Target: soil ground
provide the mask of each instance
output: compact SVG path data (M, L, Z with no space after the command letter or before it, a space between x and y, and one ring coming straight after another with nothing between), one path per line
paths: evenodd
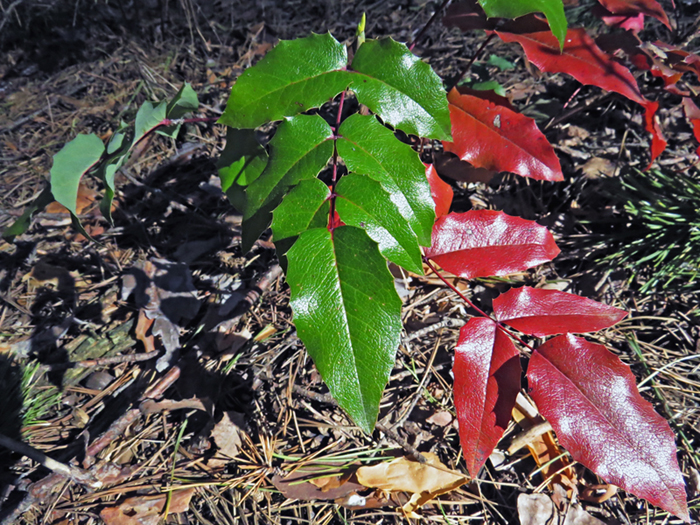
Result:
M269 242L262 240L248 254L240 251L240 217L221 194L215 163L224 144L224 127L206 123L187 126L177 140L153 138L118 175L114 228L98 217L99 182L87 180L79 204L84 225L101 242L93 244L71 229L68 213L55 205L35 217L31 229L11 243L0 242L0 434L23 441L61 463L91 469L101 486L72 482L23 455L0 448L0 518L3 523L156 523L165 515L167 523L403 523L406 494L370 495L364 508L350 505L347 494L292 481L294 473L321 477L386 458L433 452L448 468L464 472L454 414L450 365L459 329L469 314L455 294L434 278L403 278L405 333L379 415L380 430L364 436L333 403L293 329L286 285ZM217 117L223 111L232 82L278 41L328 31L341 41L352 38L363 11L367 16L367 35L412 42L440 3L417 1L281 1L81 2L18 2L13 15L2 18L0 70L0 228L5 229L45 186L53 155L78 133L93 132L106 139L121 120L129 121L141 103L171 98L185 81L191 83L201 100L200 116ZM696 287L640 293L649 272L597 263L588 257L593 247L614 253L607 217L620 217L623 204L612 199L611 180L646 165L648 143L639 109L616 97L600 99L600 90L558 76L537 76L515 48L493 42L475 68L493 54L512 60L516 70L488 73L504 85L518 108L538 121L559 154L567 181L557 184L528 181L502 174L487 182L448 179L455 190L454 211L491 207L548 225L564 251L556 262L507 279L455 283L483 307L513 284L545 285L589 297L631 312L626 321L591 337L614 351L636 374L642 393L669 422L677 438L680 465L687 482L691 509L697 509L700 381ZM424 521L446 523L527 521L517 505L521 494L549 494L563 509L567 499L542 474L527 448L507 452L523 428L513 423L479 479L441 496L418 511ZM438 21L423 34L415 49L444 79L454 82L485 37L447 29ZM581 508L606 523L670 523L676 519L621 491L603 502L584 487L609 486L577 465ZM694 173L691 133L676 109L661 113L670 144L657 168ZM161 370L162 339L148 318L169 299L182 315L174 364ZM608 177L593 176L585 167L590 159L606 159L615 166ZM691 27L698 10L680 3L676 22ZM147 290L136 281L144 275L162 283ZM573 9L570 14L586 22L586 11Z

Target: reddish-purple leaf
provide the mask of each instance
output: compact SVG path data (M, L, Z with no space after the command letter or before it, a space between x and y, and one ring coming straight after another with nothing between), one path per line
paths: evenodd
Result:
M520 389L521 371L518 351L508 336L492 321L486 318L472 318L460 331L460 335L455 351L455 359L453 368L454 380L454 399L459 425L459 433L465 461L469 474L475 477L502 436L510 420L516 397Z
M635 17L641 14L655 18L662 22L670 30L672 30L668 17L663 9L656 0L599 0L600 4L606 9L615 15L626 17Z
M615 485L662 508L684 520L689 521L684 481L678 466L674 436L668 424L638 392L633 375L628 367L603 346L567 334L553 338L541 346L533 353L527 374L532 396L540 412L552 425L561 443L571 454L573 458L596 473L607 482Z
M634 77L630 71L600 49L584 29L570 29L567 33L563 51L560 52L559 43L549 30L523 34L496 31L500 38L506 42L517 42L523 47L528 59L542 71L554 73L567 73L583 84L594 85L606 90L616 92L641 105L645 108L646 129L652 134L651 164L665 148L666 143L654 118L658 104L645 99L641 93Z
M431 247L425 249L426 256L446 270L458 276L469 279L479 277L506 275L525 270L552 260L560 252L551 233L544 227L535 222L507 215L502 212L487 210L472 210L465 213L451 213L438 219L433 228Z
M693 128L693 133L696 141L700 142L700 108L688 97L684 97L683 102L684 110L686 117L691 124ZM700 158L700 146L696 149L696 153Z
M493 310L498 320L526 334L540 337L565 333L576 333L593 332L612 326L624 318L628 314L619 309L576 295L554 290L537 289L528 286L511 289L493 300Z
M483 98L467 94L462 94L454 88L448 95L454 142L443 141L445 150L453 153L477 167L497 171L507 171L540 180L557 181L564 180L559 161L552 147L537 127L534 120L524 116L501 105L497 105Z
M435 212L437 218L448 214L451 206L454 194L451 186L440 178L433 164L426 165L426 174L430 187L432 197L435 203Z

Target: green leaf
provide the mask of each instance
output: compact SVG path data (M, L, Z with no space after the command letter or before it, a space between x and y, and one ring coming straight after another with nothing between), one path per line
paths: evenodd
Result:
M225 112L218 122L236 128L254 128L268 122L295 115L320 106L347 88L351 80L347 70L347 49L329 34L314 35L291 41L282 41L259 62L241 74L232 88Z
M491 54L488 59L486 63L489 65L497 67L502 71L510 70L515 68L515 65L509 61L497 55Z
M329 206L325 206L325 217L318 213L324 208L323 204L327 203L331 193L329 188L318 178L304 179L288 192L279 206L274 210L272 223L273 239L275 243L281 240L297 236L308 229L313 228L324 228L328 223Z
M546 17L552 32L559 42L562 50L567 32L567 23L562 0L477 0L488 17L507 18L517 18L533 12L542 12Z
M90 237L81 225L77 215L76 207L79 184L82 176L92 168L100 159L105 149L103 142L94 134L88 135L79 135L63 147L53 158L53 163L50 173L51 192L56 201L63 205L70 211L73 225L78 231L88 238Z
M198 98L196 93L189 83L185 83L172 100L168 103L166 111L166 117L170 119L178 119L183 118L185 114L196 111L199 106Z
M332 395L358 426L368 433L374 428L383 391L393 367L401 329L401 302L394 287L394 281L377 247L364 230L343 225L332 232L322 228L304 231L288 253L289 267L287 276L291 291L291 303L298 335L305 345Z
M432 227L435 220L434 204L425 172L425 167L415 151L409 146L396 139L392 132L378 122L375 117L356 114L346 119L340 127L339 134L342 138L337 141L337 148L349 171L366 175L379 182L391 197L392 201L417 235L419 243L423 246L430 246Z
M82 176L100 160L105 148L103 142L94 134L88 135L79 135L74 139L66 144L53 158L53 163L50 173L51 191L56 201L65 206L75 217L79 184Z
M196 93L189 83L185 83L171 101L167 105L165 114L165 118L172 119L181 119L188 113L196 111L199 105L198 99ZM181 124L161 127L156 131L158 134L172 138L176 138L180 130Z
M100 178L105 186L105 192L100 204L100 210L104 218L113 226L113 221L111 213L111 207L115 193L114 180L117 170L126 162L132 143L127 139L126 124L122 123L112 136L107 146L107 152L108 156L100 166L97 174Z
M47 206L55 200L48 185L31 204L27 206L21 216L9 227L3 231L2 237L8 242L12 242L16 236L20 235L27 231L35 214L41 211Z
M323 118L317 115L301 115L284 120L279 126L275 135L270 142L270 159L264 171L246 190L247 198L246 210L244 214L242 246L244 251L249 250L257 238L265 231L271 220L271 212L280 202L287 190L303 179L316 177L327 164L333 153L333 131Z
M353 78L350 88L356 95L359 102L367 106L390 125L409 134L442 140L451 140L451 126L448 105L442 82L430 66L411 53L405 45L388 38L376 40L366 40L359 48L352 62Z
M132 144L133 146L137 143L147 134L161 123L166 117L167 105L164 101L155 106L149 101L143 103L137 112L135 123L134 138Z
M415 234L392 201L390 195L382 188L381 184L365 175L351 174L341 178L336 187L336 209L342 221L349 225L365 229L371 239L378 243L380 252L388 259L396 264L421 275L423 274L421 251Z
M250 129L242 130L228 127L226 137L226 144L217 165L222 187L232 205L240 212L245 213L246 199L245 188L258 178L267 165L268 159L266 150L258 141L254 130Z
M506 97L506 91L498 82L493 80L482 82L478 82L470 85L469 87L475 90L483 91L487 91L491 90L499 96Z

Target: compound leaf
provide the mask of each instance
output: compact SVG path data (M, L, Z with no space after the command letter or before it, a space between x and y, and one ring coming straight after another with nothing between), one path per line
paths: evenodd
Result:
M365 174L381 183L382 187L388 192L402 215L409 223L422 246L429 246L432 227L435 219L434 203L425 173L425 167L415 151L409 146L397 140L392 132L378 122L375 117L356 114L346 119L340 127L339 132L341 137L337 142L337 149L349 171L361 174Z
M305 345L332 395L358 426L366 432L371 432L375 425L382 393L394 364L401 328L401 301L394 287L394 281L375 242L370 239L364 230L350 226L341 226L332 232L321 228L304 231L287 254L289 265L287 276L291 291L291 303L298 335Z
M422 256L416 235L380 183L365 175L351 174L341 178L336 187L336 209L341 220L348 225L365 229L370 237L378 244L380 252L389 260L410 271L423 275Z
M323 104L344 90L351 82L350 74L346 71L348 57L345 47L328 33L320 35L314 34L308 37L290 41L282 41L259 62L240 75L233 87L225 110L218 123L237 128L255 128L265 123L296 115Z
M359 102L367 106L388 124L409 134L448 141L451 137L449 113L441 81L431 67L413 54L405 45L390 38L384 38L377 40L366 40L359 48L352 61L353 77L350 88L356 95Z
M451 213L438 219L433 229L432 246L426 249L426 256L451 273L467 279L490 276L501 276L524 270L552 260L560 252L551 233L544 227L535 222L507 215L502 212L487 210L474 210L464 213Z
M319 115L301 115L286 119L281 123L269 145L270 151L270 159L265 169L256 180L249 185L246 191L247 200L243 220L243 233L242 246L244 251L248 250L269 225L271 220L271 211L278 205L286 191L303 179L315 177L325 167L333 152L333 130Z
M526 334L540 337L565 333L576 333L593 332L607 328L622 320L628 314L622 310L584 297L555 290L537 289L525 286L511 289L493 300L493 309L498 320Z
M530 360L527 374L532 396L540 412L552 425L561 443L571 454L574 459L593 471L606 481L649 501L688 522L689 518L683 477L678 467L674 435L667 423L639 393L629 367L603 346L568 334L553 338L535 350Z
M443 142L445 150L453 153L477 167L497 171L507 171L535 179L551 181L560 181L564 179L559 161L552 147L536 125L535 121L508 108L469 94L462 94L454 88L448 95L453 129L454 142Z
M507 18L517 18L531 13L542 12L546 17L552 33L558 41L560 49L564 47L564 43L567 33L567 23L562 0L478 0L488 17Z
M521 368L519 360L519 353L508 336L502 332L492 320L485 318L472 318L461 330L456 348L453 368L454 380L454 399L459 425L460 441L469 474L475 478L500 439L509 423L517 395L520 389Z
M553 73L567 73L583 84L594 85L606 90L616 92L645 107L646 130L652 134L651 163L655 160L665 148L666 144L655 121L655 114L659 104L645 99L641 93L634 77L629 70L600 49L584 29L571 29L567 33L563 51L560 54L558 44L549 31L542 31L520 34L498 31L499 37L506 42L517 42L522 46L528 59L542 71Z

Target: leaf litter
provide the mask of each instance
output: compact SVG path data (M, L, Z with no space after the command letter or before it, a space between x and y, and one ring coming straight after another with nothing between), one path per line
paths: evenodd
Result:
M111 487L91 494L72 487L70 497L57 497L47 518L58 520L81 513L101 513L110 508L123 515L160 516L168 498L152 490L170 479L187 479L198 487L174 490L169 510L217 521L277 515L310 522L362 516L371 511L342 511L328 503L317 503L309 514L308 496L295 503L269 491L280 472L296 471L299 462L339 458L341 467L360 461L386 469L382 446L401 454L400 445L379 431L369 444L330 403L292 393L291 384L300 384L311 394L323 389L289 324L282 283L274 281L263 300L224 334L243 333L243 339L211 348L207 339L191 338L204 309L172 320L159 308L172 283L151 287L146 304L121 300L116 277L130 267L144 268L155 261L183 261L176 249L195 239L215 239L212 259L194 258L181 267L183 301L198 300L198 308L222 308L232 282L251 287L270 265L270 255L260 249L245 258L235 251L236 219L208 191L217 184L195 162L177 174L178 164L169 166L173 173L159 172L156 165L179 154L170 143L156 143L156 158L138 158L128 174L143 186L129 186L120 202L129 218L108 234L116 241L104 247L88 246L65 227L65 212L49 209L40 221L47 231L30 236L40 247L24 255L2 244L4 294L28 314L4 301L1 316L4 334L33 336L32 304L35 294L21 278L40 256L51 253L55 264L85 278L92 290L77 290L76 310L59 300L48 307L62 329L57 350L68 349L71 360L78 359L91 330L111 342L110 352L128 356L139 350L132 334L122 343L116 325L134 325L139 308L164 326L143 328L140 335L145 351L169 344L200 356L186 363L193 381L176 380L154 398L165 404L154 412L128 404L156 382L153 364L121 363L109 365L116 380L103 391L80 382L65 381L63 398L72 398L71 405L56 404L42 425L26 427L29 442L54 454L76 439L97 440L99 432L87 439L73 417L74 406L88 417L87 429L106 429L111 439L96 456L95 472ZM449 423L451 387L449 352L457 340L455 330L442 327L404 344L382 405L381 420L390 425L408 411L408 420L398 431L424 452L436 452L451 471L466 472L458 459L456 429ZM691 401L698 396L696 363L690 360L696 339L692 306L644 299L632 305L645 319L627 322L603 335L621 350L623 359L648 369L647 391L663 408L665 417L675 416L681 436L695 431ZM509 462L485 473L492 484L470 484L438 499L440 508L412 509L434 520L484 516L494 521L520 507L516 492L507 485L518 479L528 491L539 490L550 475L540 471L526 452L512 452ZM25 201L40 182L38 174L47 172L47 158L36 153L51 139L60 145L71 139L69 123L76 106L49 100L50 117L38 87L28 82L26 99L44 114L3 137L29 161L8 174L4 204ZM166 53L166 47L153 47L148 54L135 43L112 56L129 59L91 65L93 75L122 81L95 81L93 93L73 92L75 100L88 100L78 118L114 122L110 108L127 103L143 78L129 60L144 72L146 90L157 93L165 88L153 78L172 73L155 65ZM243 51L221 47L206 74L220 85L218 95L223 101L231 79L265 51L273 31L257 26L259 11L249 6L238 14L252 30L236 42ZM418 287L409 296L404 323L409 334L461 313L450 309L450 291ZM471 184L490 203L496 190L516 193L522 206L529 207L528 189L501 176L491 185ZM305 34L310 23L273 9L278 21L269 22L283 39ZM595 503L587 509L605 520L643 506L628 496L626 508L617 503ZM375 522L378 516L399 522L404 513L392 509L410 501L375 495L379 515L366 515ZM572 146L592 158L597 149L610 149L611 158L618 158L619 149L609 135L601 142ZM52 92L72 92L76 68L52 76ZM485 281L468 290L477 297L490 301L502 284ZM398 39L419 25L420 11L402 13ZM189 79L197 78L195 63L176 51L173 60ZM352 34L355 18L347 11L333 18L341 27L332 30ZM625 284L608 278L594 298L610 297ZM228 230L222 228L201 211L205 204L224 215ZM558 277L550 269L519 277L529 283ZM64 481L54 477L49 484L33 486L35 495L47 495ZM269 324L277 331L262 344L250 339ZM390 6L374 16L390 27L397 19ZM87 309L98 300L109 319L88 316ZM638 336L639 353L624 350L633 328ZM43 507L24 513L24 522L43 520ZM446 42L462 42L435 25L435 37ZM465 206L467 184L458 183L457 206ZM439 66L455 56L452 51L430 59ZM522 80L524 97L538 89L529 79ZM12 467L18 472L29 472L31 464L24 459ZM563 452L552 448L540 468ZM42 482L47 471L37 471L28 481ZM183 421L188 421L179 448L176 439ZM401 468L423 464L404 457ZM690 450L683 457L685 464L697 462ZM146 215L144 224L134 227L133 217ZM214 419L206 409L206 399L213 400ZM22 177L31 181L8 193ZM598 137L596 123L582 121ZM139 244L126 240L145 233ZM191 183L179 183L175 177L190 177ZM83 324L66 321L72 313ZM362 501L345 494L345 503ZM552 516L564 516L556 506ZM41 126L52 123L48 134ZM237 423L243 413L247 424Z

